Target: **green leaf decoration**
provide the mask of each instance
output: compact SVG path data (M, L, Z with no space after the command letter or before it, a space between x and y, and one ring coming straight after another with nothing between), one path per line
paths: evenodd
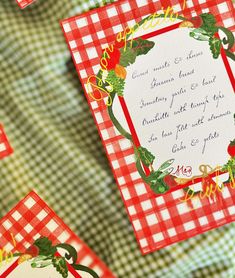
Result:
M54 254L55 254L57 250L56 247L52 246L52 242L47 238L45 237L44 237L37 239L34 243L34 245L38 247L39 249L39 255L46 256L52 256L50 255L54 256Z
M144 55L145 55L154 47L155 43L151 41L142 39L143 38L139 38L135 40L134 40L131 42L129 42L129 47L135 52L137 56Z
M141 160L144 165L148 167L153 164L153 162L155 158L155 156L145 148L143 147L139 147L138 150L139 155Z
M88 273L94 278L99 278L99 277L95 271L83 265L77 264L73 264L72 266L75 270L82 271Z
M59 272L62 276L63 278L67 278L68 276L68 269L65 258L61 257L55 257L52 259L52 263L55 268L56 268L57 272Z
M40 256L35 257L32 262L31 265L32 268L44 268L52 264L52 260L51 257L39 255Z
M204 13L206 14L201 14L200 17L202 18L203 22L202 27L201 25L201 29L203 29L207 32L209 36L213 36L217 31L218 33L218 27L216 25L216 19L213 14L209 13Z
M152 172L151 173L147 178L149 182L157 182L158 179L162 172L157 170L158 171Z
M214 15L210 13L204 13L199 16L202 18L203 21L203 24L209 26L211 25L212 26L216 24L216 19Z
M168 191L169 190L169 186L164 182L163 178L170 173L169 172L168 170L162 172L158 170L156 171L151 173L147 178L147 181L149 185L150 183L150 187L155 193L160 194L162 194Z
M222 171L229 171L227 170L231 169L235 171L235 157L231 157L227 163L222 167Z
M212 51L213 57L213 58L217 59L219 57L222 45L221 41L219 41L221 40L215 37L212 38L210 38L209 42L211 53Z
M157 181L152 181L150 184L151 189L157 194L162 194L166 193L169 189L169 187L165 184L163 180L159 180Z
M113 89L118 95L119 96L123 96L124 89L125 85L125 80L121 78L117 77L114 70L111 70L108 74L107 79L106 77L106 81L110 83L113 87Z
M136 53L135 51L130 48L127 48L125 51L123 47L120 51L121 53L120 62L118 63L124 67L126 67L134 63L136 59L137 54Z
M155 43L151 41L145 40L141 39L143 38L138 38L138 39L131 41L128 42L126 47L121 49L120 50L121 54L120 63L123 67L126 67L134 63L136 59L137 56L141 55L145 55L154 47Z
M67 251L66 255L65 253L65 258L68 260L72 259L72 263L75 264L77 260L77 258L78 258L76 249L72 246L68 244L64 243L62 244L60 244L56 245L57 248L61 248Z
M222 41L224 45L227 45L227 50L231 49L234 45L235 43L235 39L233 33L228 29L224 27L220 26L218 27L226 36L226 37L225 39L224 37Z
M209 41L210 37L207 32L203 29L202 28L199 28L192 30L189 35L195 39L201 41Z
M235 157L231 157L228 162L224 165L223 166L221 170L225 172L229 172L229 176L227 181L225 183L231 182L232 180L232 177L234 178L235 178ZM232 176L231 178L231 174Z
M158 178L159 180L164 178L166 176L170 174L172 170L173 169L168 169L166 170L160 174Z
M166 161L159 167L158 171L163 171L164 170L173 164L174 160L175 159L170 159Z

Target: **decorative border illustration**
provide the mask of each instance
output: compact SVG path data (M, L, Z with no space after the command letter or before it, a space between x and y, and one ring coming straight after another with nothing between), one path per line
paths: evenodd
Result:
M0 277L5 278L17 268L19 264L28 261L35 268L43 268L49 265L53 265L61 275L66 278L69 271L74 277L80 277L82 272L87 272L94 278L116 277L107 267L81 239L76 235L70 229L55 213L36 193L32 191L1 219L0 218ZM1 271L1 266L5 267ZM9 267L6 270L5 266Z
M19 257L17 261L0 276L3 277L7 277L18 265L28 260L31 264L31 268L44 268L53 265L56 270L63 278L67 278L69 271L76 275L74 277L81 277L73 271L70 270L74 269L76 271L82 271L90 274L94 278L99 278L99 277L94 270L81 264L77 264L78 255L77 254L76 249L72 246L68 244L64 243L62 244L52 245L52 241L45 237L40 237L28 248L26 249L24 253L11 253L2 252L2 261L8 261L16 257ZM63 249L67 252L63 257L59 253L58 249ZM72 263L67 262L72 259Z
M212 175L218 172L218 167L212 169L209 165L210 172L204 167L207 172L203 171L201 176L193 177L189 179L181 179L171 175L173 169L171 166L174 161L173 157L166 161L156 170L153 167L155 156L149 151L141 145L136 134L127 109L123 96L125 84L125 80L127 75L126 67L134 63L139 55L147 55L154 46L154 42L144 39L150 35L143 36L136 39L132 39L126 40L137 30L144 24L147 30L146 22L154 26L153 21L168 17L173 21L179 18L182 22L163 29L161 33L179 28L189 28L190 31L189 36L200 41L208 41L208 43L214 59L217 59L223 50L227 57L235 61L235 55L230 51L234 45L235 41L233 34L230 30L221 26L217 26L215 16L210 13L205 13L189 19L177 15L177 17L171 14L154 14L144 19L132 28L126 28L124 32L119 33L114 44L107 47L103 52L100 62L101 68L93 81L94 77L88 78L87 85L91 87L90 95L95 101L101 101L108 96L107 107L110 118L113 124L121 134L130 141L134 148L136 163L136 167L143 181L157 194L163 194L168 192L173 189L177 189L182 185L191 185L200 177L203 185L203 191L207 191L208 181L212 182ZM130 128L131 134L124 129L115 116L113 110L113 103L116 96L118 96L122 107ZM198 193L202 191L194 192L188 186L184 186L185 192ZM218 34L219 30L223 32L226 37L221 40ZM229 170L227 166L220 166L221 173ZM227 162L232 168L232 174L235 171L233 163ZM93 91L94 82L97 82ZM231 156L231 160L233 161L234 156ZM226 49L222 48L226 45ZM204 183L205 176L207 177Z

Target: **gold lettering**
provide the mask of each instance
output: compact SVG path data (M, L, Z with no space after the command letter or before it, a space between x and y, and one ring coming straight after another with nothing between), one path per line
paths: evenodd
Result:
M175 21L178 17L178 13L175 14L172 7L168 6L166 10L162 9L163 13L157 14L156 12L148 17L141 26L137 22L134 27L126 27L123 31L118 33L116 37L116 42L124 42L124 52L127 48L127 42L130 38L130 48L132 48L135 33L142 27L145 31L146 30L153 28L162 23L166 21L167 17L171 21ZM98 101L103 99L103 94L107 95L109 100L107 105L111 105L111 99L110 94L113 90L112 84L108 83L111 89L104 90L103 85L102 79L93 75L88 78L87 84L88 88L88 93L93 99ZM114 45L109 45L104 51L101 60L100 58L101 71L103 72L107 70L108 63L108 59L110 59L110 55L114 50ZM93 89L98 90L101 96L98 98L94 96L93 90L90 90L90 86ZM91 80L93 78L97 78L96 80L98 84L94 84ZM184 0L183 9L186 7L186 0Z
M123 32L119 32L117 35L116 40L118 42L120 42L124 40L125 39L123 35Z
M147 29L151 28L152 22L155 17L156 13L153 14L146 19L143 24L142 27L144 30L149 30Z
M5 260L6 264L9 263L13 260L13 254L10 250L10 252L6 252Z
M104 57L102 57L100 61L100 63L102 67L102 69L103 69L107 70L108 62L106 58Z
M114 47L112 44L110 45L106 48L105 49L103 53L103 55L106 59L110 59L110 55L109 55L108 51L112 53L114 51Z
M166 10L163 9L164 13L164 21L166 21L166 19L170 16L173 11L173 8L169 6L168 6Z
M6 264L10 263L13 259L14 256L12 252L11 251L9 252L6 251L4 247L3 249L0 249L0 267L4 266L3 265L3 261ZM14 237L12 233L11 234L10 233L11 237L14 247L16 247L16 242Z
M130 34L131 35L130 46L131 49L132 47L134 38L134 34L138 31L140 27L138 23L132 28L127 27L129 28L128 32L126 27L125 32L125 44L124 51L126 51L127 45L127 38Z
M187 201L192 199L193 197L194 199L194 193L195 195L194 191L189 188L186 193L183 199L178 199L183 202L187 202Z
M110 88L104 89L103 84L104 86L103 80L97 76L93 75L91 76L89 76L89 77L86 84L87 86L88 93L90 96L92 98L97 101L99 101L104 98L103 94L105 94L105 96L108 96L108 101L107 105L109 106L112 104L112 100L111 99L110 94L113 90L113 85L108 82L106 82ZM99 91L100 97L95 96L95 92L97 89L98 93ZM92 78L94 78L96 82L94 82L93 83Z
M216 189L216 185L215 187L213 183L209 184L211 185L206 186L206 190L201 192L200 193L200 198L203 199L206 197L210 198L211 197L215 195Z
M2 261L3 263L5 250L4 248L2 249L0 249L0 268L2 265Z
M160 25L160 22L165 20L163 19L165 18L161 18L160 15L162 14L155 14L155 15L152 20L151 24L151 28L153 28L157 26L158 25ZM154 20L156 20L155 24L154 21Z
M176 21L179 15L180 14L176 13L172 12L170 16L170 21L174 22L175 21Z
M219 181L219 173L217 170L216 175L216 189L218 192L222 192L224 188L224 184L222 183L220 188Z

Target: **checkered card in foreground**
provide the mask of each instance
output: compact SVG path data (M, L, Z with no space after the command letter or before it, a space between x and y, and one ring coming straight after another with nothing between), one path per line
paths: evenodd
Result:
M49 274L53 277L61 278L61 272L55 272L57 264L62 264L61 267L62 270L68 271L69 278L76 277L88 278L92 277L111 278L115 277L107 267L93 252L88 246L73 233L70 229L47 205L35 192L31 192L21 201L5 216L0 221L0 277L5 278L12 278L19 277L19 273L25 273L24 278L40 277L45 277ZM97 276L92 276L81 270L76 271L71 264L71 260L65 261L60 261L58 255L65 257L66 251L73 254L74 263L83 265L95 272ZM53 247L59 244L66 244L64 250L58 247L57 252L53 256L52 261L50 253L54 253ZM12 260L12 253L17 258ZM40 268L40 266L45 266L45 268ZM67 267L64 266L66 262Z

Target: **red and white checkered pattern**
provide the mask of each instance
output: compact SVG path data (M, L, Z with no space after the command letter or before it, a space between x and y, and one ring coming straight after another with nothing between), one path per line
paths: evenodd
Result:
M19 5L21 9L23 9L34 2L36 1L34 0L16 0L18 5Z
M107 108L104 101L97 102L91 99L86 92L87 99L89 103L112 168L119 187L143 255L168 245L191 237L235 220L235 191L228 187L223 191L224 202L222 208L218 203L210 204L209 200L198 201L197 209L191 210L185 203L181 203L179 199L183 194L182 190L175 191L158 197L143 182L136 169L133 148L128 140L119 135L108 115ZM132 26L140 20L164 7L173 6L175 10L189 18L207 12L213 13L216 17L218 24L235 31L234 12L232 2L228 0L209 1L205 0L187 0L187 6L183 13L181 12L183 5L183 0L170 0L166 1L154 0L123 0L89 12L82 15L63 20L61 24L78 73L85 90L88 77L98 72L100 59L103 47L114 42L117 34L128 26Z
M47 237L52 241L54 245L60 243L67 243L72 245L77 250L78 256L78 263L85 265L92 269L102 278L113 278L115 277L106 266L89 248L84 242L77 237L55 213L47 205L35 192L32 192L21 201L4 217L0 220L0 249L4 248L8 251L19 252L23 252L38 238L43 236ZM14 247L11 234L13 235L16 241L16 247Z
M2 125L0 125L0 159L4 158L5 157L10 155L13 151L12 147L11 147L9 142L5 133Z

